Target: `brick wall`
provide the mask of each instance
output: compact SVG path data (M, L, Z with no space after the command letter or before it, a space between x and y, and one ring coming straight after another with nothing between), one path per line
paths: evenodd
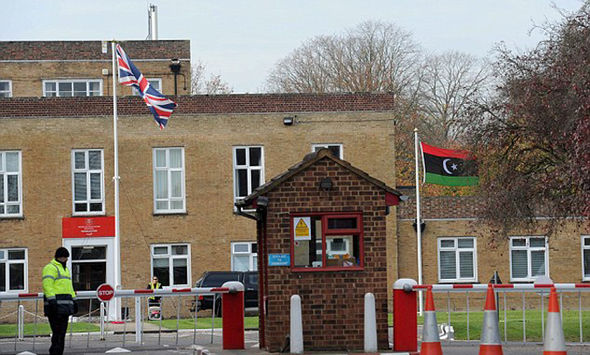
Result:
M506 236L476 217L484 201L475 196L466 197L422 197L421 202L421 216L426 225L422 238L423 283L438 283L438 239L442 237L453 237L470 236L476 238L477 258L477 282L487 283L495 271L498 271L501 280L505 283L510 283L510 253L509 236L546 236L548 240L549 276L556 282L582 282L582 264L581 235L590 235L590 223L586 220L570 219L553 226L548 220L541 218L528 228L512 228ZM411 198L398 206L397 244L399 249L404 251L398 255L399 277L407 277L417 279L417 254L416 233L413 226L416 216L415 199Z
M291 295L298 294L302 300L304 346L306 350L361 350L363 346L364 293L374 293L376 301L378 344L380 349L388 348L387 327L387 270L385 200L385 192L328 159L322 159L267 194L269 201L267 220L267 254L290 254L290 213L362 211L364 227L365 267L360 271L345 271L292 272L289 267L268 267L265 271L267 275L267 289L265 295L268 299L268 305L265 331L267 351L280 351L289 332L289 308ZM332 191L324 192L319 190L319 180L329 176L335 185Z
M107 42L107 53L102 53L102 41L9 41L0 43L0 80L10 80L12 84L12 97L43 97L43 80L93 79L102 82L102 96L112 96L112 59L111 44ZM124 49L145 77L151 79L161 78L162 86L161 91L166 95L174 95L174 76L169 67L171 59L178 58L181 62L181 75L177 76L178 84L178 95L185 95L190 93L190 40L159 40L157 41L127 41L121 42ZM119 86L117 92L119 96L132 94L131 88ZM107 75L102 73L106 70Z
M280 112L285 114L303 112L387 111L393 110L393 95L387 94L327 94L323 95L313 94L245 94L241 95L214 95L180 96L175 99L179 106L174 112L172 120L179 114L212 113L253 113ZM2 99L0 107L0 117L77 117L107 115L112 115L112 97L83 97L61 98L18 97L9 99ZM148 112L141 98L137 97L124 97L118 99L118 116L142 114Z
M112 57L111 50L111 43L107 42L107 53L102 53L102 41L0 41L0 61L39 60L105 60L110 62ZM190 40L146 40L144 41L118 41L130 58L137 60L140 59L164 59L169 60L173 58L186 59L190 60Z

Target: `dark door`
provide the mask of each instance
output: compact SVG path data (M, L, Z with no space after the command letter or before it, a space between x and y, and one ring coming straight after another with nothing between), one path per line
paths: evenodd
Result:
M93 291L97 289L99 285L106 282L106 246L85 246L81 247L72 247L72 277L74 290L79 291ZM78 316L88 316L89 312L93 316L97 316L100 303L99 299L85 300L78 300L79 309Z

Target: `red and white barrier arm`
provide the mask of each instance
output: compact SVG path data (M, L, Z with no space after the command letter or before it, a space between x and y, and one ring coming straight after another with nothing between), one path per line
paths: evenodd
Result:
M549 289L555 287L559 291L590 291L590 284L582 283L566 283L544 284L531 284L492 284L493 288L508 292L529 291L543 289ZM483 292L487 290L488 284L433 284L431 285L413 285L412 288L415 291L425 290L431 288L433 292L468 292L472 291L477 292Z
M150 290L152 289L122 290L115 290L114 297L142 297L146 295L162 296L179 295L208 295L229 293L230 289L226 287L216 287L212 288L182 288L160 289ZM37 299L43 299L43 293L6 293L4 294L0 294L0 301L32 300ZM78 291L76 294L78 299L93 299L97 298L97 291Z

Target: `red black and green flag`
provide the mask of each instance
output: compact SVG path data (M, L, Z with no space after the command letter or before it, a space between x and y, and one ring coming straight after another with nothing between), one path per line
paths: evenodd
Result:
M450 150L431 146L421 142L424 171L424 182L442 185L453 186L464 186L477 185L479 180L477 170L477 164L474 156L465 151Z

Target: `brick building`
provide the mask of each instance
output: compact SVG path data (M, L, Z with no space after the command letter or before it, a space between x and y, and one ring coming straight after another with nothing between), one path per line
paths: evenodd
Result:
M314 153L310 153L300 162L274 178L237 203L239 209L257 210L244 216L257 219L258 233L260 282L259 302L265 302L265 307L260 315L260 346L272 352L281 351L289 332L289 305L291 295L301 296L304 346L306 350L342 350L363 348L364 298L365 293L373 293L375 297L378 345L382 349L388 348L387 312L388 306L387 267L388 261L386 224L389 207L399 204L399 192L335 156L326 148ZM272 262L277 257L289 262Z
M0 97L60 97L83 96L112 96L112 59L111 42L105 41L0 41ZM128 55L141 70L143 74L153 86L167 95L174 95L174 75L170 67L172 59L179 59L180 71L177 76L177 95L185 95L190 93L190 40L156 40L154 41L123 41L119 42ZM118 86L118 95L132 95L131 88Z
M421 215L424 222L424 229L422 237L423 282L427 284L442 283L487 283L496 270L504 283L533 282L538 276L548 276L555 282L581 282L590 281L590 227L588 220L573 218L559 225L552 225L547 217L538 217L532 227L509 229L507 238L477 218L478 212L482 207L482 201L475 196L465 197L422 197L421 202ZM405 252L398 254L399 276L417 278L415 218L416 214L414 192L406 191L406 195L413 196L398 207L398 215L397 248Z
M158 130L143 102L137 97L123 97L118 100L119 119L118 126L119 155L122 286L126 288L143 288L152 274L158 274L165 285L180 287L194 285L199 275L207 270L256 269L256 224L235 214L234 202L289 166L306 154L321 147L328 147L351 163L391 186L394 182L393 96L388 94L339 94L335 95L251 95L177 96L179 106L165 130ZM102 282L113 282L113 238L108 235L69 238L71 220L80 222L72 228L83 228L86 221L107 229L114 212L112 175L113 170L112 99L108 97L28 98L1 99L0 120L3 128L0 132L0 173L4 186L0 203L0 265L10 266L2 269L2 291L13 292L41 290L40 270L58 246L64 245L72 251L72 268L77 289L92 289ZM395 218L393 213L387 216L387 254L395 255ZM388 270L389 284L394 280L395 270L393 264ZM100 218L107 218L104 227Z

